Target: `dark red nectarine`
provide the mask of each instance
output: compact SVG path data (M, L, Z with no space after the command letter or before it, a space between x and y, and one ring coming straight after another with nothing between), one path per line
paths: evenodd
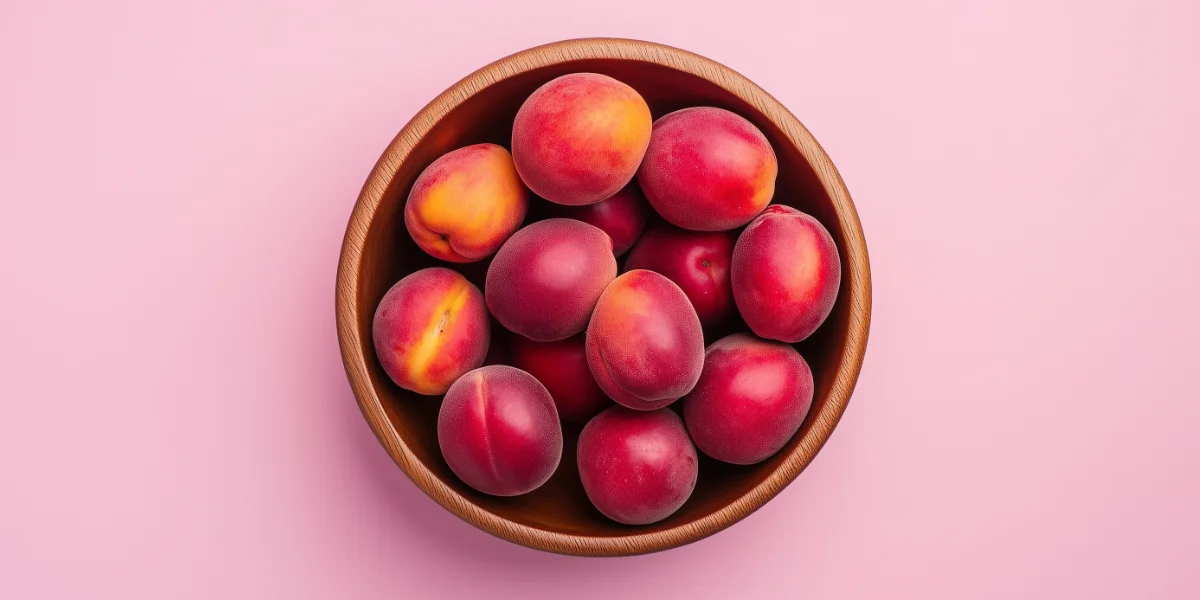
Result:
M680 287L694 307L703 326L718 324L731 314L734 306L730 278L730 262L736 237L730 232L695 232L666 225L647 230L626 258L625 270L644 269L662 274Z
M554 341L564 339L584 330L600 295L616 275L617 267L609 236L594 226L573 219L555 218L533 223L519 230L507 240L496 254L487 271L484 291L487 307L495 318L508 330L537 341Z
M735 245L731 269L731 279L735 302L743 318L752 331L761 337L791 343L806 339L820 326L832 311L840 287L841 273L838 250L828 231L813 217L788 206L771 205L743 231Z
M709 107L690 107L668 114L655 121L650 143L638 172L637 179L651 206L668 221L686 229L705 231L729 230L746 224L767 206L773 196L778 165L773 149L763 133L743 117L724 109Z
M579 220L597 227L609 235L613 243L614 254L619 257L629 250L638 239L646 225L649 208L642 193L635 184L630 184L614 195L597 203L580 206L557 206L554 215Z
M599 414L585 426L579 438L577 459L580 476L587 496L600 512L618 522L631 525L644 525L662 520L674 513L687 501L695 487L698 476L698 456L679 416L670 410L636 411L617 405Z
M511 335L510 348L512 365L528 372L540 381L552 395L560 417L567 422L584 423L612 403L597 384L589 368L586 356L584 336L580 334L563 340L550 342L536 342L518 335Z
M645 270L634 270L620 276L607 287L596 304L586 335L586 347L589 366L600 387L618 403L639 410L650 410L666 406L691 390L700 375L704 352L703 332L696 312L681 289L661 274Z
M560 463L562 451L562 432L553 400L547 390L532 375L510 366L496 365L478 368L462 376L448 389L440 409L437 426L439 446L451 470L468 485L484 493L501 496L521 495L538 488L548 480Z
M761 462L779 451L799 429L811 406L814 390L813 376L807 363L795 349L786 344L763 340L749 334L734 334L713 342L706 351L704 368L697 386L682 400L685 421L692 438L701 451L717 460L744 465Z

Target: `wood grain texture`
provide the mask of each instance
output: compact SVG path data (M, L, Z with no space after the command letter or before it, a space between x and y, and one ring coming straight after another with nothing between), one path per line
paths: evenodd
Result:
M822 148L798 120L776 100L745 77L713 61L679 49L641 41L614 39L579 39L539 46L501 59L464 78L424 107L393 140L369 175L348 223L337 276L336 319L343 361L358 404L377 437L400 468L434 501L478 528L521 545L558 553L589 556L631 555L663 550L696 541L734 524L770 500L808 465L829 437L847 406L859 374L866 349L871 310L871 283L867 250L857 213L841 177ZM776 149L780 164L775 200L814 214L831 232L841 252L843 283L832 315L813 337L797 345L813 369L817 388L811 413L800 431L779 454L758 465L737 467L702 458L698 488L683 509L662 522L638 527L620 525L602 517L585 498L574 463L578 427L565 427L563 463L551 481L531 494L513 498L490 497L468 488L455 478L438 453L435 426L438 399L409 394L388 380L375 357L370 338L372 316L380 298L403 275L434 264L408 237L400 216L409 187L421 170L441 154L467 144L489 141L509 146L512 120L522 100L539 85L561 74L582 71L606 73L630 84L646 98L656 118L674 109L697 105L719 106L739 113L760 127ZM467 277L481 285L487 261L463 267Z

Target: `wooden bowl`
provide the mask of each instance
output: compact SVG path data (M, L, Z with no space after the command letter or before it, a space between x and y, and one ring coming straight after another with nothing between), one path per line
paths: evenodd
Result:
M864 359L871 309L871 286L867 252L858 216L847 189L827 155L801 123L777 101L745 77L711 60L674 48L646 42L616 39L583 39L555 43L523 51L486 66L463 79L429 103L395 137L369 175L349 221L340 260L336 293L336 320L345 369L362 412L387 452L419 488L448 510L488 533L533 548L571 555L629 555L659 551L696 541L734 524L771 499L806 467L829 437L847 405ZM814 403L805 424L781 452L761 464L745 467L729 465L701 457L699 482L688 503L666 520L646 526L623 526L604 517L588 502L577 473L575 450L579 427L565 426L561 466L548 483L528 495L502 498L479 493L457 480L441 457L436 436L437 398L417 396L391 383L374 354L371 335L373 312L384 293L403 276L435 263L414 244L403 224L403 207L411 185L422 170L441 154L469 144L488 142L509 146L515 112L537 86L571 71L609 74L639 90L657 117L681 107L704 105L723 107L746 117L764 132L778 154L779 170L775 199L816 216L830 231L841 253L843 282L833 313L813 337L797 346L812 367L816 384ZM481 286L486 261L464 267L464 272Z

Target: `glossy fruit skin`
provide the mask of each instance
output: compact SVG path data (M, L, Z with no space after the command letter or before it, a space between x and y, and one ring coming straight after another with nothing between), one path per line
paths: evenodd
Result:
M563 443L561 426L550 394L532 375L510 366L494 365L479 368L466 374L452 385L443 400L438 416L438 440L443 456L452 470L464 483L481 492L499 496L513 496L530 492L544 484L555 471L561 459Z
M736 236L731 232L697 232L666 225L653 228L645 232L626 259L625 270L644 269L654 271L665 276L680 287L694 307L703 326L708 327L724 322L733 312L734 305L730 275L730 268Z
M618 403L637 410L652 410L666 406L690 391L699 378L703 366L704 348L703 332L696 312L681 289L661 274L645 270L633 270L618 277L606 288L597 303L586 333L587 360L593 375L603 391Z
M681 508L694 490L698 476L698 456L679 416L670 410L636 411L620 406L615 406L595 416L584 428L579 439L577 458L579 472L586 494L597 509L611 519L627 525L644 525L663 520Z
M795 344L811 336L832 312L840 286L841 270L838 250L830 234L815 218L788 206L771 205L743 231L735 245L731 266L731 280L735 303L747 325L759 337Z
M594 204L579 206L562 206L554 214L561 217L576 219L597 227L610 236L615 256L620 257L632 247L642 234L647 222L649 207L645 200L644 196L635 184L630 184L611 197Z
M652 207L670 223L686 229L701 231L725 231L745 225L766 207L774 195L778 164L773 148L761 131L744 118L727 110L711 107L690 107L667 114L655 122L650 144L638 172L637 180Z
M684 417L689 433L700 451L717 460L740 465L755 464L771 457L787 444L799 429L812 406L814 390L813 375L807 363L795 349L786 344L760 339L748 333L730 335L711 344L706 351L704 370L695 388L682 400Z
M485 282L486 304L492 315L508 330L536 341L555 341L564 339L583 331L601 294L618 272L609 236L594 226L573 219L553 218L533 223L519 230L502 246L489 266Z
M612 405L611 401L598 386L588 366L583 335L579 334L563 340L550 342L536 342L514 334L510 343L513 366L528 372L540 381L551 394L561 419L565 422L584 423L604 409Z
M382 298L373 317L372 336L375 353L382 367L392 381L402 388L424 395L436 395L444 393L452 383L465 373L481 365L490 347L490 326L482 293L459 273L447 268L433 267L414 272L397 282Z

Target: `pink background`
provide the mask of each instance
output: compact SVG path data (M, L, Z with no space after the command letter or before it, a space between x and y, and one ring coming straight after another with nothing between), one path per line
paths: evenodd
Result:
M1200 11L1193 1L825 2L729 2L722 11L683 1L609 0L582 8L565 1L7 2L0 18L0 402L0 598L299 598L503 596L624 598L636 596L862 598L1200 598L1200 395L1197 390L1200 295L1198 177ZM439 509L394 468L357 411L340 364L333 320L333 281L344 226L365 175L390 139L425 102L476 67L534 44L594 34L650 39L696 51L745 73L789 106L823 143L848 182L864 221L876 284L870 348L857 392L837 432L812 466L774 501L730 530L688 547L642 558L589 560L538 553L492 538Z

